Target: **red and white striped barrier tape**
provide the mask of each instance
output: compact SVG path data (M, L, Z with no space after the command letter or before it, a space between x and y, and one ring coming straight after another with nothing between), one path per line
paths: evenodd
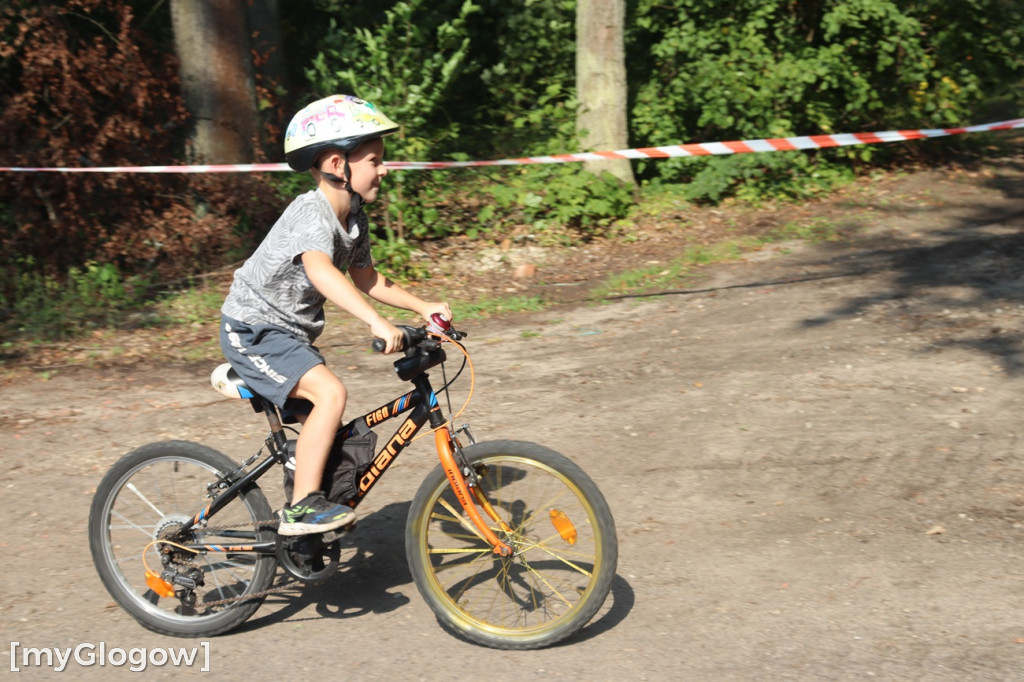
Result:
M865 133L801 136L796 137L674 145L612 151L529 157L494 161L440 162L395 162L387 165L397 169L425 169L505 165L545 164L615 159L659 159L664 158L815 149L864 144L872 144L948 136L958 134L1024 128L1024 119L1016 119L1008 121L978 125L962 128L908 130Z
M476 161L407 162L393 161L384 163L390 170L429 170L455 168L565 163L615 159L650 159L816 149L865 144L874 144L932 138L963 134L1024 128L1024 117L1006 121L955 128L908 130L804 136L736 141L700 143L581 153ZM286 163L265 163L261 164L232 164L164 166L60 167L0 167L0 172L112 173L214 173L237 172L273 172L290 170Z

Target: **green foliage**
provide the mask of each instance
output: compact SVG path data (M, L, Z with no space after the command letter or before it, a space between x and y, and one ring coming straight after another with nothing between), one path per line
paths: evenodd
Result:
M415 259L416 248L405 239L396 237L393 232L385 228L385 238L374 240L371 245L371 251L376 267L395 279L406 281L415 281L429 278L429 272L424 265Z
M368 27L341 27L332 19L318 55L306 76L318 91L352 93L373 102L403 127L398 135L387 140L387 154L405 160L424 160L446 142L458 138L458 125L438 125L447 92L462 70L470 47L470 39L466 29L467 19L480 8L468 0L454 6L452 2L433 3L428 0L399 1L385 11L385 21L372 30ZM423 201L429 193L429 180L420 175L393 176L388 182L383 229L376 230L384 242L375 244L375 259L396 277L410 278L425 274L411 259L412 248L406 241L407 233L420 238L432 235L436 216Z
M599 299L661 290L665 291L677 288L684 285L686 281L694 276L694 268L708 264L734 261L755 244L749 238L706 245L694 246L687 249L679 256L664 264L656 264L613 274L606 279L603 284L592 292L593 297Z
M481 298L459 301L458 312L460 320L472 320L485 318L497 314L504 314L522 312L536 312L544 309L545 305L544 301L538 297L534 296L521 297L495 298Z
M858 0L834 1L744 0L726 4L700 0L681 0L670 5L653 0L638 0L627 45L633 100L631 127L634 138L646 145L757 138L912 127L962 125L985 94L1006 86L1008 75L1024 73L1024 62L1017 47L1024 32L1021 11L1003 0L971 0L969 8L935 0L909 5L892 0ZM835 172L827 167L852 166L896 151L898 146L835 150L827 157L800 152L735 156L696 162L643 162L638 165L643 178L695 183L691 196L715 200L742 187L762 187L766 194L791 194L792 178L818 172L820 178Z
M10 299L0 296L4 335L23 335L38 339L57 340L75 336L93 327L116 324L123 312L139 305L144 291L138 279L126 281L114 265L89 262L80 268L72 266L63 280L41 273L30 256L17 262L14 280L14 294Z
M626 22L630 147L826 133L958 125L979 120L992 101L1016 116L1024 99L1024 7L1010 0L735 0L631 0ZM295 101L342 90L371 99L404 127L387 145L388 160L495 158L577 152L574 0L386 0L365 4L344 0L296 0L280 6ZM176 281L249 254L290 198L311 187L308 175L231 176L0 174L0 244L13 266L0 271L5 328L38 329L52 337L71 333L103 317L87 306L89 296L131 308L134 275ZM177 83L167 5L139 0L8 0L0 4L0 137L7 166L174 164L182 157L189 120ZM628 211L632 197L612 180L589 176L576 164L539 167L393 172L374 211L375 257L387 272L405 279L427 276L416 255L418 241L455 235L494 238L529 234L542 243L592 237ZM866 168L946 151L981 136L802 152L638 161L637 174L646 185L675 188L680 201L803 200L828 191Z
M220 318L220 310L224 302L224 293L217 288L193 283L185 288L167 293L156 307L156 320L163 324L171 324L206 325Z
M537 233L563 233L566 229L575 231L585 238L597 235L613 221L625 215L633 203L632 191L608 173L597 177L574 164L526 167L516 172L492 176L493 183L484 187L490 198L477 215L477 220L490 231L501 232L503 227L513 224L527 224Z
M743 155L732 157L715 157L707 159L684 159L680 165L690 169L692 180L684 185L684 196L690 201L715 203L730 195L751 203L772 199L794 201L821 196L841 185L851 182L855 176L849 165L805 154L789 154Z
M758 235L740 237L689 247L680 255L668 261L612 274L590 294L597 299L656 292L666 292L685 286L687 281L696 275L696 271L700 266L737 260L752 250L760 248L767 244L790 240L800 240L812 243L835 241L842 236L845 228L824 217L818 217L811 220L790 222ZM845 229L850 230L855 229L852 225Z
M288 172L274 175L270 178L269 183L275 191L277 198L285 201L289 201L295 197L308 191L316 187L311 174L307 173L296 173ZM268 232L271 226L266 225L264 230Z
M468 121L466 139L460 150L472 153L507 156L561 153L576 150L575 111L575 18L576 2L572 0L533 0L521 3L511 3L500 0L479 0L483 10L470 26L474 33L487 36L486 40L475 40L472 56L479 75L465 81L455 93L465 105L453 109Z
M820 217L805 223L795 222L784 224L767 235L764 241L769 242L791 239L795 239L811 243L834 241L838 240L842 234L842 229L828 218Z
M451 2L438 3L427 0L409 0L395 3L386 13L385 22L373 30L367 27L340 27L333 19L321 44L321 51L306 74L311 85L321 93L338 92L354 94L375 103L394 120L403 126L395 141L389 140L389 152L408 160L421 159L438 145L457 136L458 126L442 127L427 125L439 115L447 92L463 67L471 42L465 27L468 17L480 8L469 0L464 0L450 20L448 12Z
M441 115L446 102L459 101L459 79L470 66L477 70L489 101L504 101L501 107L465 106L457 109L480 137L497 130L502 142L486 146L489 154L498 146L517 153L563 152L575 146L574 84L572 43L575 3L566 0L555 3L530 3L526 8L485 2L484 12L473 2L430 4L423 0L393 3L378 26L340 29L333 23L307 76L320 91L351 91L374 101L404 126L401 135L388 142L388 155L406 160L424 159L459 141L460 121ZM496 183L481 183L482 172L469 177L469 186L458 187L448 178L427 172L395 172L386 180L381 225L376 229L375 260L396 277L411 278L426 273L415 261L409 239L427 239L462 233L500 232L525 224L535 231L553 234L568 229L589 236L626 212L633 201L630 192L611 177L594 178L575 165L490 174ZM471 205L483 205L475 221L468 221L451 210L456 192ZM486 40L473 53L479 58L470 65L470 30L481 36L485 27L496 30L497 42ZM479 100L479 87L471 95Z

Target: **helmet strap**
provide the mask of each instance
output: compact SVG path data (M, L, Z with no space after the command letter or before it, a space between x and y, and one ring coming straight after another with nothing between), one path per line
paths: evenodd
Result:
M349 152L344 152L344 179L334 174L321 170L321 174L328 180L331 182L341 184L350 194L358 196L351 186L351 171L349 163Z

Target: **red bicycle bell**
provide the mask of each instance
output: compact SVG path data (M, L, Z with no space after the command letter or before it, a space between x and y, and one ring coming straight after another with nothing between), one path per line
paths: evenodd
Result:
M430 317L430 322L427 326L427 330L432 333L443 335L447 336L449 331L451 328L450 322L441 313L432 313Z

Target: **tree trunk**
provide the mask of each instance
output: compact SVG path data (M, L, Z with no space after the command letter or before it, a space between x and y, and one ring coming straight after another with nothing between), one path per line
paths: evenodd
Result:
M258 134L258 120L245 0L171 0L171 12L176 54L179 60L184 100L195 121L191 152L192 160L205 163L247 163L253 160L253 146Z
M579 106L577 125L584 151L602 151L622 149L628 145L627 113L627 89L624 42L625 0L578 0L577 9L576 81ZM609 172L630 186L637 186L629 160L586 161L585 168L594 173Z

